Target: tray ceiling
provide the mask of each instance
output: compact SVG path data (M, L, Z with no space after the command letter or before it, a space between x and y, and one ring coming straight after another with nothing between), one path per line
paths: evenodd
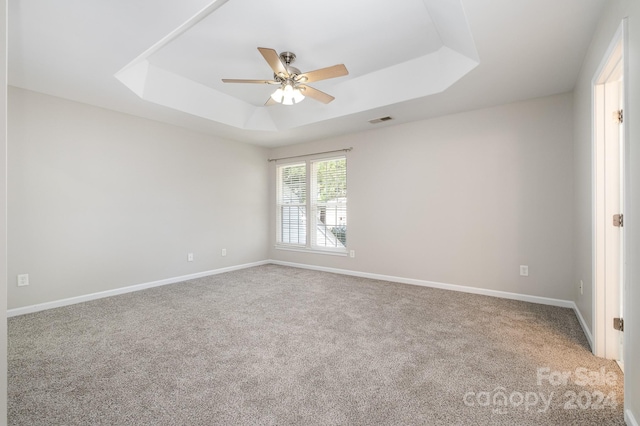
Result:
M457 0L445 2L434 0L395 0L392 7L386 2L346 2L339 0L324 0L320 7L282 8L263 0L218 0L208 5L158 42L117 73L116 77L143 99L207 119L246 130L275 131L290 129L430 95L441 92L478 65L477 53L461 2ZM324 104L309 100L293 106L275 105L268 107L263 105L275 87L267 85L222 84L221 78L271 79L274 74L255 48L263 46L296 53L297 59L294 65L305 72L344 62L351 73L347 76L315 83L313 86L336 97L332 103Z
M13 0L8 2L9 40L9 85L168 123L215 136L265 146L278 146L331 137L469 110L572 91L598 19L608 0L411 0L299 1L287 3L270 0L138 0L134 1L34 0ZM350 75L312 84L337 98L327 106L309 99L296 106L262 106L272 88L258 85L222 84L220 78L271 78L271 71L257 50L257 46L296 52L296 67L308 71L344 62ZM372 125L368 120L389 115L394 119Z

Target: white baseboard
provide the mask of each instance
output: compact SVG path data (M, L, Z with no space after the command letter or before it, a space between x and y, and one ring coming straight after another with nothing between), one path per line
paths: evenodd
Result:
M626 409L625 412L625 421L628 426L640 426L630 409Z
M190 280L199 278L248 268L262 265L270 263L269 261L259 261L256 262L244 264L212 270L171 278L145 283L80 296L49 302L17 308L7 310L7 317L12 317L70 305L117 295L138 291L146 289Z
M272 264L366 278L448 290L489 296L554 306L569 308L573 309L576 315L591 348L593 348L593 338L590 330L575 302L567 300L558 299L494 290L415 279L392 276L356 271L296 263L272 260L261 261L207 271L171 278L85 295L8 310L6 316L11 317L84 302L170 284L186 281L194 279L248 268L268 264ZM625 422L630 426L640 426L631 411L627 409L625 413Z
M391 276L348 270L326 267L273 260L270 260L269 263L280 265L347 275L401 283L435 288L490 296L541 304L569 308L573 309L578 319L580 325L588 341L590 348L593 349L593 337L589 328L580 311L574 301L542 297L473 287L422 280Z
M585 335L588 341L590 347L592 351L594 346L593 337L591 332L588 326L575 302L572 302L574 311L582 328Z
M494 290L451 284L415 279L384 275L348 270L287 262L274 260L270 260L269 263L279 265L334 273L373 279L428 287L461 292L477 294L522 301L547 305L576 309L576 305L573 301L558 299Z
M219 274L266 264L273 264L327 272L373 279L421 286L490 296L541 304L570 308L574 310L589 342L592 346L592 337L581 314L573 301L536 296L451 284L408 278L326 267L273 260L265 260L256 262L233 266L145 283L49 302L7 310L7 316L11 317L103 298L185 281L202 277Z

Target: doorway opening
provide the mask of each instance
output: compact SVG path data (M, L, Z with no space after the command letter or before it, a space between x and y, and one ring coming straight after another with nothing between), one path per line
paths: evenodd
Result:
M624 199L625 173L625 139L627 127L624 120L625 92L625 48L624 41L626 24L623 20L593 80L593 162L594 179L593 183L594 219L593 225L594 269L593 303L594 321L594 355L616 360L624 372L624 341L623 322L625 253L624 246Z

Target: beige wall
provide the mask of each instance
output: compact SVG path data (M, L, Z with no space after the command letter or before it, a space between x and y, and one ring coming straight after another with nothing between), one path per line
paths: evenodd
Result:
M292 252L275 249L275 218L271 218L270 257L276 260L314 265L562 299L572 299L572 229L569 216L572 211L572 95L565 94L519 103L378 129L323 141L274 149L270 156L279 157L351 147L355 148L348 155L349 226L347 247L356 251L356 258ZM274 168L271 164L271 211L275 211ZM520 264L529 265L529 277L519 277Z
M575 191L574 214L574 247L575 257L574 280L584 279L585 287L584 296L574 293L575 301L588 324L593 328L593 275L591 230L592 226L592 203L591 192L592 170L591 113L591 85L592 79L622 19L628 16L628 65L626 77L627 91L627 110L624 117L630 127L627 141L627 202L625 216L627 290L625 304L625 360L625 409L635 417L636 421L640 421L640 369L634 361L640 359L640 312L637 308L640 304L640 135L640 124L640 61L640 3L636 0L613 0L605 8L584 63L575 88L575 112L574 171Z
M267 149L245 144L217 139L165 124L11 87L9 93L9 250L9 308L21 307L225 267L263 260L267 257ZM22 288L15 285L15 275L29 273L30 285ZM187 252L194 252L195 262L187 262ZM221 257L221 248L226 248L228 255Z

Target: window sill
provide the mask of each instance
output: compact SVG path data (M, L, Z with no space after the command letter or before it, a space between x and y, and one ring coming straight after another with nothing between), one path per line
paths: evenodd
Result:
M348 256L348 251L339 249L334 250L328 249L320 249L310 248L299 246L300 247L293 246L289 246L276 244L274 249L281 250L299 252L304 253L321 254L326 255L341 256L345 257Z

